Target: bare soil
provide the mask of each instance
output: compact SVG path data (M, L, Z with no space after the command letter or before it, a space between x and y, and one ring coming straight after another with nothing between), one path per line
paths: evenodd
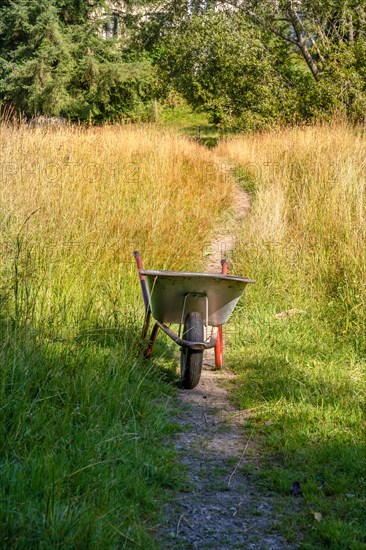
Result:
M207 264L207 271L214 273L220 271L220 259L229 257L235 245L236 237L238 233L238 227L247 213L250 206L250 196L235 184L235 191L232 215L226 222L216 229L209 244L208 249L209 258ZM225 160L218 157L214 157L215 164L220 169L223 178L232 178L231 171L231 166Z

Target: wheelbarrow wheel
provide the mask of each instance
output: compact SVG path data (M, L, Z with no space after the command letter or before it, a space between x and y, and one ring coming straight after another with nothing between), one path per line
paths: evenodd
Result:
M193 389L199 382L201 374L203 359L203 350L191 350L193 349L183 347L181 350L181 376L182 386L186 389ZM203 342L204 338L204 325L200 314L196 312L191 312L186 317L184 325L183 339L192 342Z

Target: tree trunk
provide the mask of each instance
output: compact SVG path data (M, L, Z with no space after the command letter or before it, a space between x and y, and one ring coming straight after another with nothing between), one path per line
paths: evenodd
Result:
M295 32L297 40L297 44L302 53L305 60L315 79L318 80L319 76L319 68L314 60L310 51L307 44L308 40L303 34L303 27L300 19L298 15L295 10L291 6L288 11L289 16Z

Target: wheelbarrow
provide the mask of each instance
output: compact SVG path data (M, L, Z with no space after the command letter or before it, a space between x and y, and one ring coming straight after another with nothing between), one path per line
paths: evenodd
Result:
M159 329L163 330L181 349L180 359L181 385L186 389L193 389L199 383L202 367L204 350L215 348L215 367L221 369L223 364L223 336L222 327L228 320L243 292L248 283L255 283L251 279L228 275L228 263L226 259L221 260L221 274L147 270L143 269L142 261L139 251L134 251L145 307L145 318L143 330L143 338L146 343L144 354L146 358L150 358ZM148 333L152 316L156 320L149 338ZM174 333L169 324L178 324L178 332Z

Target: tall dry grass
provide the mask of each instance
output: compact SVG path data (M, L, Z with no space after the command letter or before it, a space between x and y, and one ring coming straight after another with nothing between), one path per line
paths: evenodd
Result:
M0 127L1 152L0 269L0 460L2 468L0 527L4 544L10 548L38 547L49 548L153 548L151 526L159 523L159 499L167 499L167 492L177 485L178 476L166 439L172 428L167 411L171 389L165 379L172 380L172 354L168 346L159 347L164 357L144 364L137 352L143 317L143 305L132 251L139 248L147 268L199 268L204 259L201 251L221 211L232 202L232 184L224 179L207 151L190 141L150 129L124 128L33 130Z
M238 137L221 144L218 153L232 159L235 172L252 196L252 207L239 234L234 259L236 271L248 274L257 281L244 304L238 307L234 315L236 326L229 350L232 365L240 376L235 389L236 398L242 407L251 411L254 432L261 437L261 470L247 468L270 491L274 491L287 500L293 479L301 484L305 507L283 513L282 531L290 542L313 548L362 548L365 544L365 485L363 473L366 467L365 412L366 291L365 240L366 236L365 209L365 174L366 140L363 131L342 125L332 125L274 131L270 133ZM317 521L309 510L319 511L321 520Z
M147 268L195 268L202 259L203 243L208 237L218 215L232 201L232 184L223 178L207 151L191 141L150 129L126 127L109 127L84 130L72 127L59 130L29 129L16 130L2 127L0 133L2 146L0 195L1 199L0 225L2 262L1 270L2 302L7 302L8 310L24 320L56 326L60 329L96 318L111 318L120 323L126 311L126 305L137 300L132 251L137 248L141 251Z
M219 145L218 152L239 164L244 187L255 188L251 216L241 236L241 254L245 259L247 271L272 285L278 293L291 294L292 306L313 300L337 306L342 331L353 333L355 329L361 338L365 328L366 284L366 201L366 142L364 131L343 125L331 125L283 130L231 139Z

